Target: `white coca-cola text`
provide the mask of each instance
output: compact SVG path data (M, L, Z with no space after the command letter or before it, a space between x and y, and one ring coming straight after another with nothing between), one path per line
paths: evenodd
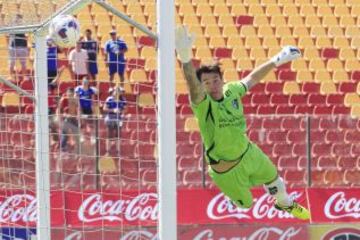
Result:
M0 223L16 223L20 221L27 223L35 223L37 218L36 205L36 200L34 196L26 194L16 194L4 199L0 204Z
M327 218L332 219L337 219L345 217L351 217L356 219L360 218L360 199L358 198L353 197L349 198L346 198L345 193L341 191L342 192L337 192L332 195L327 201L324 207L324 212Z
M124 220L129 221L134 221L138 220L143 221L156 221L158 217L158 199L156 193L142 193L137 196L131 199L125 200L121 199L115 200L103 200L102 195L100 194L94 194L85 199L82 203L78 210L78 217L81 221L86 222L93 222L105 220L112 222L112 221L116 221L120 222Z

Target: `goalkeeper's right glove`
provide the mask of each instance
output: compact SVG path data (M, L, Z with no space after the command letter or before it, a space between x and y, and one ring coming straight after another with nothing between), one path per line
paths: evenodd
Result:
M272 58L271 60L276 66L277 67L288 62L296 59L301 57L301 53L299 49L297 47L291 46L285 46L280 52L273 57Z
M176 50L179 57L182 63L187 63L191 60L192 56L192 46L195 39L195 35L193 34L189 34L188 29L184 26L180 26L176 28L175 42Z

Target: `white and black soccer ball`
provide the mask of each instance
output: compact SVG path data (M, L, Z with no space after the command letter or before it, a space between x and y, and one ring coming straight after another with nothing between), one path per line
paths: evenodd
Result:
M74 17L70 15L62 15L53 19L51 23L50 22L49 33L50 35L56 45L62 48L67 48L74 47L79 39L80 39L80 25L77 19Z

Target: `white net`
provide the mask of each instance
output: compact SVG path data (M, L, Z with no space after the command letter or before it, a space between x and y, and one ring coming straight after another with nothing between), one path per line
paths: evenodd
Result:
M157 175L156 152L157 141L156 130L156 52L154 40L96 4L91 2L74 16L80 21L82 35L81 50L71 49L59 49L48 40L48 60L50 152L51 220L51 239L125 239L135 229L139 234L143 228L155 234L157 222ZM1 222L3 235L13 239L30 239L30 235L34 235L36 223L35 201L35 155L34 102L28 97L23 96L3 82L0 87L1 95L0 134L1 185L0 200L7 212L1 212ZM0 76L34 96L34 37L30 34L0 36L0 55L1 61L10 63L1 65ZM1 27L11 27L24 24L28 25L41 23L70 1L28 1L4 1L0 3L2 14ZM130 2L108 1L116 9L151 29L155 29L155 2L128 1ZM111 32L116 32L116 38L123 39L120 44L113 39ZM87 60L82 64L82 51L86 52ZM118 57L126 47L125 58ZM91 39L86 36L87 29L91 31Z

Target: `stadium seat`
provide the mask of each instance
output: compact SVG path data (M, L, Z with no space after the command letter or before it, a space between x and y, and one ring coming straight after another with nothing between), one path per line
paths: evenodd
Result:
M352 106L356 104L360 104L360 98L358 94L356 93L348 93L345 95L344 104L344 105L348 107Z
M333 94L337 92L337 90L335 84L332 82L321 82L320 85L320 93L324 95Z
M148 82L148 79L144 70L142 69L135 69L131 71L130 76L130 82L134 83L137 82Z
M247 11L244 5L235 0L232 0L236 2L234 4L228 2L230 1L227 1L227 4L230 6L231 10L230 12L233 17L241 16L245 16L247 13Z

